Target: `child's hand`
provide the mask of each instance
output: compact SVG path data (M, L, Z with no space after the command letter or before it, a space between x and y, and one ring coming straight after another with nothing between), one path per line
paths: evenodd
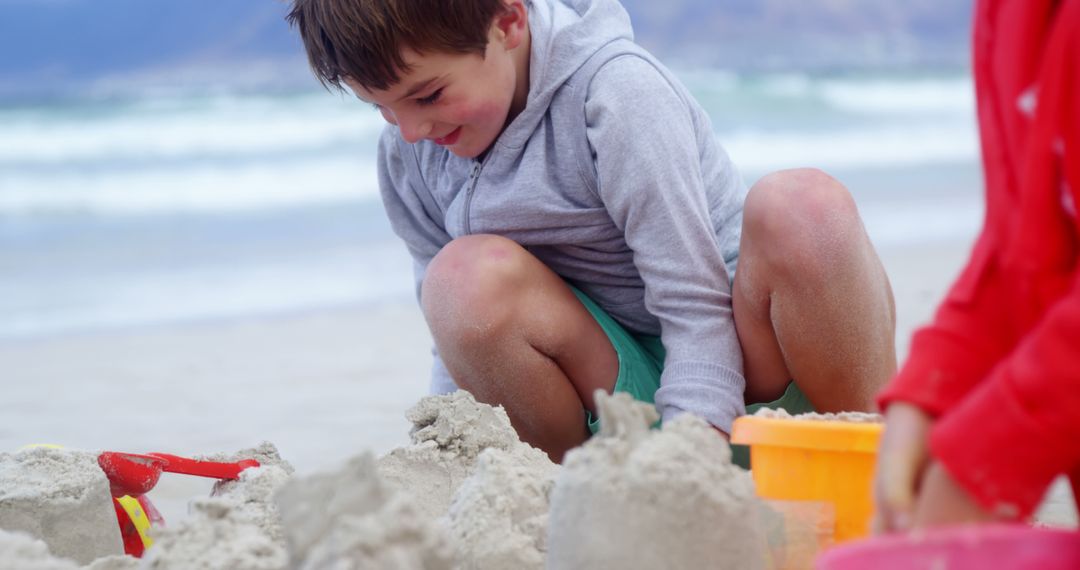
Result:
M929 433L933 420L917 406L901 402L890 404L885 414L886 424L879 449L874 488L876 506L873 527L875 533L895 532L908 530L913 525L916 502L916 491L930 461L929 448Z
M919 492L914 515L914 526L918 528L959 524L986 522L1000 518L985 510L977 503L965 489L960 486L939 462L935 461L927 469Z

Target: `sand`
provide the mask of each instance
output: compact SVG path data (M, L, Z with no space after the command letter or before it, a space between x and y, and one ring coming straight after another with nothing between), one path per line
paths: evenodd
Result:
M0 563L4 569L21 570L137 570L140 563L138 559L123 555L112 555L97 559L85 566L80 566L70 559L54 556L44 542L21 532L11 532L0 530Z
M547 567L562 569L589 568L765 568L766 543L758 517L759 503L749 473L732 464L729 445L705 421L686 414L664 424L661 430L648 429L659 417L653 406L634 401L626 394L607 395L597 392L596 400L603 428L598 436L568 453L553 492L549 526Z
M343 469L296 480L284 488L278 497L293 568L324 568L336 564L343 568L543 568L549 497L557 468L544 453L519 441L503 409L477 403L470 394L461 391L449 395L424 398L406 414L412 423L411 444L394 450L377 461L368 453L350 460Z
M216 460L234 460L253 457L260 461L260 467L245 469L236 481L218 482L212 496L195 500L190 504L191 516L179 525L156 530L154 534L155 543L145 554L140 568L153 569L194 568L227 568L239 570L277 570L285 567L287 558L279 516L273 496L290 478L293 468L280 458L271 444L265 443L258 448L241 451L231 455L212 457Z
M5 567L24 570L78 570L79 566L71 560L54 557L49 551L48 547L42 540L34 538L28 534L20 532L11 532L0 530L0 559Z
M199 568L274 570L289 568L387 568L447 570L454 568L543 568L549 498L557 469L542 452L519 441L503 409L477 403L468 393L462 392L423 399L406 414L413 425L410 443L377 460L371 452L352 458L339 470L297 478L272 444L203 458L220 462L255 457L262 465L242 472L239 480L216 483L211 496L192 500L189 517L178 525L154 529L154 544L142 559L93 556L83 546L78 558L96 570ZM40 495L39 488L58 489L70 494L106 482L92 453L36 449L9 457L4 471L18 495ZM108 494L99 501L107 510L108 518L97 521L61 505L52 510L42 500L17 512L28 520L51 513L71 523L68 531L53 538L57 545L71 547L72 537L100 528L119 535ZM79 568L75 562L61 559L46 544L21 535L5 534L1 544L6 560L21 560L46 568ZM35 469L42 458L52 460L48 469ZM74 465L52 465L59 459Z
M194 568L218 568L264 570L334 568L471 569L564 567L549 560L549 541L573 533L581 524L565 502L561 512L571 520L549 520L549 511L563 471L542 452L519 441L503 409L480 404L465 392L423 399L406 414L413 423L410 443L377 460L371 452L354 457L338 470L296 478L271 444L205 458L225 462L254 456L263 465L243 472L238 480L216 484L212 496L192 500L187 521L154 531L154 544L141 561L124 557L99 558L90 568L98 570ZM715 552L724 536L737 539L719 550L745 561L746 535L716 524L696 524L711 548L687 549L687 533L674 520L702 522L719 514L708 505L719 504L735 520L745 521L754 514L738 510L753 493L748 477L730 465L728 446L702 421L687 417L654 434L646 429L656 418L651 406L621 403L622 395L610 404L602 397L603 437L622 444L620 468L581 475L588 481L645 498L634 514L651 525L632 525L641 540L652 536L650 551L680 550L684 560L712 564L720 559L699 553ZM45 544L13 533L0 542L11 560L24 559L45 568L75 569L81 566L51 555ZM634 520L601 494L590 503L578 495L581 477L570 476L567 493L576 509L591 504L597 530L622 531L621 520ZM589 541L571 543L562 538L560 553L571 560L586 561L609 556ZM588 445L579 457L587 457L590 449L611 451L610 445ZM61 457L94 457L90 454L66 452ZM58 455L52 450L36 450L31 455ZM619 544L619 537L608 534L607 543ZM104 524L114 530L114 519Z
M435 524L408 498L389 487L379 476L373 455L364 454L350 460L341 470L294 480L283 489L277 498L286 534L291 568L306 569L331 568L350 569L354 568L449 569L452 563L452 550Z
M0 567L13 570L138 570L140 560L124 555L112 555L96 559L88 565L80 566L71 559L58 557L51 553L46 543L25 533L0 530Z
M85 564L104 556L124 553L107 479L98 465L96 453L38 447L17 452L0 454L0 529L23 532L44 542L52 553Z
M761 408L753 416L776 419L789 419L799 421L830 421L852 423L884 423L884 418L881 414L862 412L850 412L826 413L810 412L793 415L782 408L777 409Z
M0 450L14 450L27 443L52 442L79 449L109 449L134 452L159 451L184 455L245 448L265 439L273 442L302 475L335 468L363 449L381 455L410 443L410 424L402 414L426 393L430 364L430 336L407 281L401 302L337 307L269 317L184 323L24 341L0 340L0 368L5 374L5 396L0 401ZM928 318L969 252L969 241L959 241L878 249L896 295L898 356L903 357L913 328ZM209 493L210 483L200 478L164 476L152 494L153 501L171 525L188 517L189 498Z
M547 548L548 513L558 467L541 454L543 461L523 462L513 451L491 448L482 452L478 457L475 473L463 483L457 492L443 522L457 549L457 567L464 570L506 568L526 570L544 568Z
M422 315L410 300L397 305L349 307L276 317L186 324L28 341L0 341L0 366L7 378L0 413L7 420L0 430L0 449L11 450L38 440L61 443L71 448L169 452L192 455L214 449L239 449L266 438L275 442L303 476L338 468L359 450L370 449L377 455L418 445L403 414L426 390L430 342ZM522 568L531 566L539 555L548 559L552 541L536 532L543 508L527 501L526 489L547 490L544 480L514 482L525 474L496 458L504 448L475 454L475 485L467 475L435 495L446 508L444 514L423 500L424 489L402 493L428 521L431 515L451 546L472 537L473 568L505 555L520 557ZM898 355L903 358L913 328L931 317L937 302L967 256L969 244L952 242L879 249L897 297ZM165 476L150 495L174 529L206 513L189 505L191 497L207 497L211 484L202 478ZM1059 480L1036 520L1041 524L1076 529L1076 513L1068 487ZM35 548L0 531L0 567L35 568L24 555L41 555L42 542ZM114 557L96 560L94 570L117 570L134 567L130 558ZM78 564L49 557L51 567L66 569ZM471 564L460 551L454 551L454 565ZM500 553L501 541L521 545ZM505 534L481 530L502 526ZM385 507L380 513L408 507ZM762 516L768 534L770 517Z
M687 415L654 432L648 427L658 419L654 407L632 401L627 395L597 396L604 427L600 435L568 456L565 469L551 464L544 453L519 441L502 409L480 404L465 392L423 399L406 414L413 423L412 444L392 451L377 462L369 453L350 460L342 470L295 479L278 496L292 568L381 568L450 569L623 567L628 568L678 567L765 568L766 541L757 522L762 505L754 496L750 474L731 464L729 446L705 421Z
M105 449L138 453L157 451L189 456L220 450L238 450L269 439L302 474L336 467L361 450L369 449L379 455L409 443L409 423L402 414L427 392L431 340L415 302L407 297L401 304L373 307L352 307L233 321L198 322L24 341L0 341L0 367L4 380L4 397L0 399L0 451L11 451L33 442L57 443L73 449ZM152 493L153 501L171 525L187 518L190 497L208 494L212 483L197 477L164 476Z
M543 472L551 468L552 464L545 454L520 441L503 409L478 403L468 392L459 391L449 395L424 398L405 415L412 422L411 445L396 449L379 460L378 467L381 477L392 487L409 494L431 519L445 515L457 490L468 477L472 475L481 451L492 448L501 450L511 455L514 461L533 471Z
M117 524L104 474L97 465L96 454L81 451L33 449L11 456L0 456L0 468L8 495L34 497L36 509L21 509L22 520L36 521L44 533L44 542L20 533L0 531L0 560L5 568L48 569L64 570L82 568L86 570L109 570L211 568L243 570L285 569L287 561L283 532L273 497L290 477L293 470L268 442L256 448L209 458L226 462L255 457L262 466L243 471L238 480L218 482L211 496L191 501L191 517L176 526L152 529L154 543L141 560L122 555ZM98 534L116 535L117 548L104 552L86 538ZM103 480L106 497L92 496L84 503L72 502L71 497L81 497L100 487ZM108 517L86 515L89 510L103 510ZM2 519L5 524L14 519Z
M412 423L411 444L394 450L378 461L369 451L350 460L339 470L297 478L272 444L202 458L217 461L257 458L262 466L244 470L238 480L216 483L210 496L191 501L189 517L177 525L152 529L155 542L142 559L93 553L82 537L101 530L119 537L105 478L93 453L39 449L1 456L0 471L12 496L36 498L34 502L7 510L8 519L33 529L40 516L68 523L59 534L50 526L41 535L50 545L24 534L0 534L0 560L22 567L70 569L80 568L76 561L60 558L63 551L93 570L204 568L275 570L287 568L387 568L448 570L452 568L542 568L544 564L547 511L557 467L542 452L519 441L503 409L477 403L468 393L462 392L423 399L406 414ZM109 516L95 518L86 514L91 505ZM94 499L86 490L104 488L105 495ZM69 496L91 498L71 506Z
M26 519L42 515L69 522L61 536L60 547L82 544L79 561L57 555L46 542L22 533L0 531L0 566L33 570L110 570L212 568L248 570L387 568L427 570L521 568L652 567L779 568L808 566L821 543L821 512L804 512L809 506L766 503L756 499L748 473L730 463L730 447L703 420L687 415L651 431L657 411L622 394L596 396L603 427L599 435L568 454L564 468L552 464L543 453L519 441L502 409L480 404L464 392L422 399L408 414L413 423L412 442L377 460L370 451L355 457L336 470L298 477L270 443L233 453L205 457L219 462L254 457L263 465L243 472L238 480L216 483L211 495L190 502L191 515L178 525L154 530L155 543L141 560L113 554L90 559L81 537L102 529L116 533L114 518L101 521L80 514L88 507L75 505L65 518L58 499L22 513ZM0 474L7 479L7 496L81 497L80 487L101 487L94 454L76 451L37 449L0 456ZM461 475L459 484L446 480L436 493L429 487L436 473Z

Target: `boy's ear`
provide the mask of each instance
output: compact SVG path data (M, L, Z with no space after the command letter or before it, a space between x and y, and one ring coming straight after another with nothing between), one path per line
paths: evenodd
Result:
M520 45L528 32L528 13L524 0L504 0L504 10L495 16L493 25L497 40L501 42L506 49L513 49Z

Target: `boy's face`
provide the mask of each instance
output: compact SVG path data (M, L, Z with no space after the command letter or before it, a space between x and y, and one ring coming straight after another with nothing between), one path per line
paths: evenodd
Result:
M405 141L412 143L427 139L445 147L455 155L466 158L477 158L491 146L513 116L523 108L528 89L527 80L527 52L524 67L520 63L520 42L513 41L513 30L509 36L497 21L492 27L484 58L477 54L417 53L411 50L403 50L403 56L410 69L408 73L403 73L398 83L385 90L369 90L347 78L345 82L359 98L374 105L388 122L398 126ZM524 90L521 81L523 73L525 77Z

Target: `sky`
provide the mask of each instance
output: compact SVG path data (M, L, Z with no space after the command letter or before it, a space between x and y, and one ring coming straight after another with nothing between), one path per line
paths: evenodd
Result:
M219 85L270 87L313 87L298 36L283 22L290 3L281 0L0 0L0 54L0 96L51 93L151 83L193 87ZM669 63L732 69L835 68L955 66L966 63L971 0L798 0L623 0L633 20L639 42Z

